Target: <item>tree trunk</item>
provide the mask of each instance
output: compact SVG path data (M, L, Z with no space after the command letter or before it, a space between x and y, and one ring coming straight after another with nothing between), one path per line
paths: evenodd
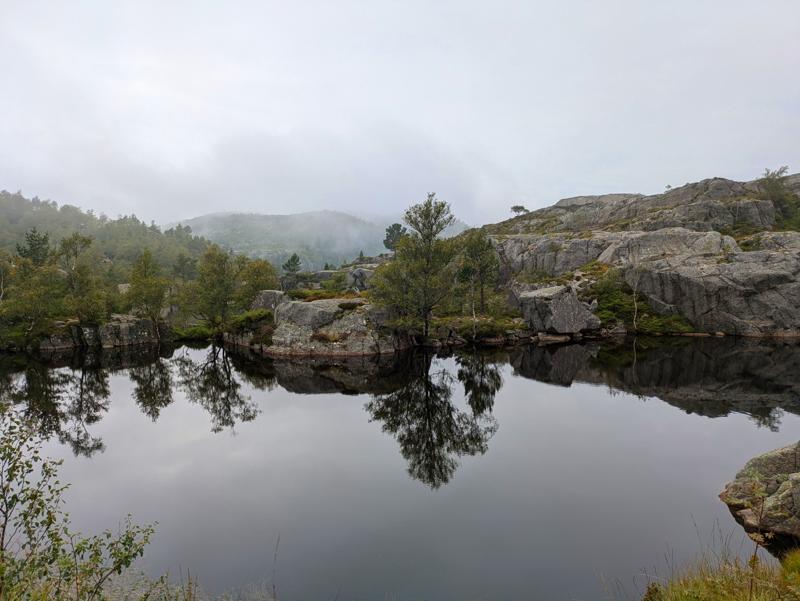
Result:
M472 313L473 323L473 340L477 338L477 322L475 310L475 287L474 278L470 282L471 286L470 297Z

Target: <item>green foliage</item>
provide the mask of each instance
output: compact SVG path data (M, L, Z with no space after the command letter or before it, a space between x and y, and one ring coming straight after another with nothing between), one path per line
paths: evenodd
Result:
M217 332L215 329L206 325L198 324L186 327L176 326L173 329L173 340L177 342L196 341L204 341L203 342L211 340L216 336Z
M135 526L128 517L116 534L108 530L99 536L85 537L71 530L68 518L62 509L65 487L58 479L59 462L42 457L40 452L42 441L33 428L19 418L16 412L4 405L0 407L0 483L0 599L69 599L75 601L101 601L104 597L104 585L114 574L119 574L141 556L153 532L152 527Z
M794 549L785 554L781 559L781 564L783 571L785 577L793 579L800 585L800 549Z
M328 280L323 281L321 285L324 290L331 292L341 292L345 290L346 282L346 276L344 272L337 272L331 276Z
M775 207L776 213L776 226L781 229L800 230L800 199L786 187L785 182L788 175L788 166L783 166L775 170L766 169L758 185Z
M522 205L513 205L510 210L516 215L525 214L529 212L529 210Z
M288 275L295 275L300 271L301 267L301 261L299 257L295 252L289 258L282 266L282 270Z
M608 269L605 274L592 284L588 292L583 295L586 300L597 299L598 307L596 314L604 326L612 326L618 322L622 322L628 329L634 329L634 316L638 310L635 330L643 334L652 333L681 333L694 331L691 325L682 317L678 315L661 315L652 310L644 296L638 294L634 303L634 292L625 282L620 271L616 269Z
M478 302L478 310L482 313L486 311L486 288L497 283L499 272L499 262L493 246L485 232L479 229L475 229L466 233L461 240L461 250L457 276L459 281L468 285L471 308L474 314L476 303L476 294Z
M258 326L273 322L273 315L272 311L264 309L257 309L244 312L233 317L230 321L228 329L232 332L237 333L252 330Z
M407 234L407 229L398 223L395 223L386 228L386 234L384 240L384 245L389 251L394 251L401 237Z
M741 250L747 252L761 250L762 246L762 240L760 235L755 235L739 240L738 243Z
M66 278L67 293L65 300L65 307L69 315L77 317L84 324L97 324L104 320L107 314L107 308L104 289L102 290L94 267L96 259L88 253L93 243L93 238L75 233L60 240L56 256L59 265Z
M191 314L200 319L210 328L220 331L229 316L236 286L236 270L234 257L216 245L210 245L203 254L198 263L198 277L185 288L183 295L183 304Z
M237 257L240 265L237 274L237 288L234 298L235 305L241 310L248 310L261 290L274 290L279 288L279 279L273 266L267 261L261 259L249 260L243 257Z
M42 265L46 262L49 247L79 231L81 236L93 238L92 252L98 268L102 265L108 270L101 279L110 284L127 283L131 267L144 248L148 248L164 270L171 270L182 254L190 260L196 259L203 251L209 242L194 235L189 227L179 226L162 232L156 225L144 223L134 216L124 216L114 219L81 210L76 207L38 199L28 199L19 194L0 191L0 248L30 258L26 254L30 248L30 240L20 243L26 237L26 233L35 228L37 232L37 241L34 245L37 258L34 264ZM47 236L47 245L40 241L43 236Z
M171 270L175 278L184 281L188 281L196 278L197 272L197 259L191 257L181 252L176 258Z
M474 319L470 316L456 316L440 317L436 316L431 322L431 334L437 337L447 337L452 332L467 340L479 340L485 338L492 338L505 335L509 331L521 329L525 327L524 321L519 318L509 317L501 317L479 316Z
M21 257L29 260L36 266L42 266L48 260L50 252L50 242L48 233L41 233L34 227L25 233L25 243L21 245L17 243L16 248L17 254Z
M161 311L163 307L168 286L168 281L161 276L161 268L154 260L149 249L145 249L133 267L128 298L135 312L156 322L159 320Z
M7 281L7 294L0 306L0 320L6 343L11 342L23 345L49 332L53 320L67 313L67 290L65 278L54 265L45 265L37 268L28 260L21 260L9 275Z
M287 296L293 300L300 300L310 302L310 301L340 298L355 298L359 296L352 291L330 290L324 288L322 289L293 289L286 292Z
M405 220L412 232L399 240L395 253L395 260L379 268L373 279L371 295L378 303L391 307L401 316L411 316L419 319L423 326L423 335L427 336L433 310L453 291L455 276L452 261L456 254L457 244L451 240L443 240L439 238L443 231L455 221L448 203L436 200L435 194L429 194L425 202L411 207L405 212Z
M789 570L785 558L782 566L769 562L763 562L755 555L746 563L726 551L711 558L703 558L688 569L675 573L665 584L650 584L642 601L800 601L800 581L794 568L794 558L789 560Z

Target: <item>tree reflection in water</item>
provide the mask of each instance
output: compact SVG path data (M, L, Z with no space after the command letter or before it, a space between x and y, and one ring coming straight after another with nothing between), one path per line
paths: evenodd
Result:
M61 443L68 444L76 455L89 456L105 448L101 439L90 434L89 427L100 420L109 407L110 388L107 371L83 368L73 369L53 369L38 361L28 361L21 372L3 375L4 384L0 400L19 407L24 416L38 424L41 433L45 438L57 437Z
M479 415L492 411L495 397L502 386L502 378L500 366L497 362L492 361L490 356L486 352L474 350L456 356L456 360L458 367L457 378L462 383L467 401L474 414Z
M161 410L173 402L173 383L172 370L168 361L160 357L151 363L138 367L134 367L129 370L129 376L134 385L133 396L143 413L155 421L159 418Z
M196 362L185 351L173 360L177 368L178 384L190 401L198 404L211 415L212 431L218 432L226 428L232 428L238 422L247 422L255 419L259 412L257 405L241 391L241 384L237 377L230 354L221 347L214 345L209 348L204 361Z
M431 373L432 357L424 353L414 355L407 383L393 392L373 396L365 407L372 421L383 422L383 431L393 435L398 441L402 455L408 462L409 475L435 489L449 483L459 465L456 457L486 453L489 440L497 430L497 423L491 412L494 396L501 383L498 372L493 375L479 362L465 361L459 375L470 402L470 412L462 411L452 402L454 377L444 369Z

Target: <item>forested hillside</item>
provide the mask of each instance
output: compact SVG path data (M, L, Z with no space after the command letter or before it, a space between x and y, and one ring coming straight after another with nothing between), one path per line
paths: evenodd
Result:
M153 223L149 225L132 215L111 219L104 215L97 215L92 211L84 211L72 205L59 205L55 202L35 198L27 199L20 193L0 192L0 249L13 253L19 244L24 241L26 232L34 229L43 234L48 234L50 244L55 246L63 239L77 233L92 238L91 252L96 260L104 264L111 280L126 282L132 265L146 247L150 250L158 264L167 271L184 269L198 257L208 245L207 241L193 234L191 229L180 226L163 231Z
M223 213L202 216L180 222L197 234L225 247L254 258L262 258L268 260L276 266L281 266L294 252L301 258L303 270L321 269L327 264L336 266L351 260L362 252L367 255L376 255L386 250L383 243L387 226L403 220L401 215L394 219L373 219L367 220L342 212L325 210L305 213L283 215ZM444 236L454 236L468 228L465 223L455 220Z
M326 263L337 265L350 260L362 251L369 256L385 251L383 243L386 228L347 214L333 211L317 211L300 214L278 215L232 213L206 215L183 221L182 224L212 241L225 247L252 257L267 259L275 265L281 265L295 252L301 259L303 269L322 269Z

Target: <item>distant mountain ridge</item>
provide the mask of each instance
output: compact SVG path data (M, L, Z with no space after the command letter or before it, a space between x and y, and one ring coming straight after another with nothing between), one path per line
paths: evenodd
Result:
M232 250L252 257L266 259L279 267L294 252L301 258L303 270L323 269L325 264L337 265L352 260L362 252L369 257L386 251L383 242L387 226L402 219L368 220L343 212L330 210L322 210L293 214L271 214L227 212L210 214L180 221L180 225L189 226L194 234L201 236ZM455 235L466 229L467 225L459 221L447 230L447 235Z

